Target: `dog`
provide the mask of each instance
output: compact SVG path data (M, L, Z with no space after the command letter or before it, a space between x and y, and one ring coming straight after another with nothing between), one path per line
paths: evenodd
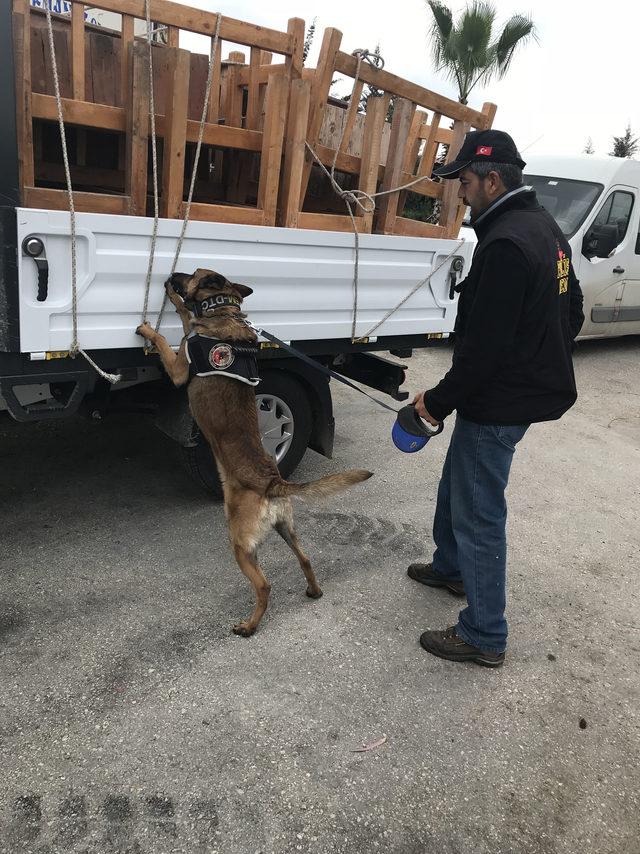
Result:
M241 306L244 299L252 294L252 288L231 282L222 275L208 269L198 269L192 274L174 273L164 286L182 322L184 337L176 354L164 338L145 322L135 331L156 348L167 375L176 386L185 385L192 372L194 336L202 336L197 343L206 347L198 357L200 368L208 356L208 370L198 372L189 382L188 395L191 412L201 432L211 447L223 486L224 508L231 545L237 563L254 588L257 603L251 616L233 626L233 633L247 637L255 632L267 608L271 587L258 563L257 548L273 527L295 554L307 581L306 595L316 600L323 595L308 557L301 548L294 527L291 497L306 499L333 495L369 478L373 474L365 470L349 470L297 485L283 480L274 461L264 450L259 432L254 387L258 380L248 375L239 379L233 374L235 357L245 358L257 350L257 334L247 325Z

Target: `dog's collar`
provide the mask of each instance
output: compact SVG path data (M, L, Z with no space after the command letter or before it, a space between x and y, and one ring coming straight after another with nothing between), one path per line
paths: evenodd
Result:
M208 297L203 300L185 300L185 307L199 318L205 316L207 312L220 308L228 306L232 306L241 307L241 300L233 296L221 294L216 294Z

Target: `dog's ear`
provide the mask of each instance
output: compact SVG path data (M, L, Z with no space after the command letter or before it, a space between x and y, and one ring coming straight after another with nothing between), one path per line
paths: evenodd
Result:
M242 284L231 282L229 282L229 286L237 292L239 296L243 299L251 295L253 292L252 288Z

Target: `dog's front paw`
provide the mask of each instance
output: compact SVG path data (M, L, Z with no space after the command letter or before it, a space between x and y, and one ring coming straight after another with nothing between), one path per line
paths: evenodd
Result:
M152 342L156 335L155 331L151 325L147 323L143 323L136 328L136 334Z
M249 637L254 634L255 628L251 626L248 622L244 621L234 625L233 628L233 633L245 637Z

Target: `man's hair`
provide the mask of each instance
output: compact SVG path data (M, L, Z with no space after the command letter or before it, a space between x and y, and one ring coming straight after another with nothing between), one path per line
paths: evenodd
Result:
M472 162L467 168L477 176L482 179L486 178L491 171L497 172L505 186L506 190L512 190L520 187L523 183L523 174L521 168L513 164L498 163L481 161L479 162Z

